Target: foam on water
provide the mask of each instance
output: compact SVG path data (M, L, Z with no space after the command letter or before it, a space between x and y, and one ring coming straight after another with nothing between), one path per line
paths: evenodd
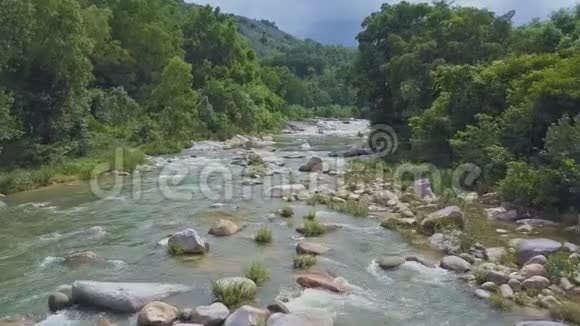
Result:
M40 264L40 268L45 268L54 265L54 264L63 262L65 259L62 257L58 257L48 256L44 258Z
M383 283L388 284L392 284L396 282L390 277L387 274L378 264L377 260L373 260L369 265L367 268L367 272Z

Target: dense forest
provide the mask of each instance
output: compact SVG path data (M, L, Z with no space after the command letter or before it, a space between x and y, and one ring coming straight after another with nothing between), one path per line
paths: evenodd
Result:
M413 4L402 2L396 5L386 4L363 22L363 30L358 36L360 53L354 70L359 99L369 106L373 122L393 125L406 143L403 159L452 167L462 163L472 163L481 167L483 175L477 182L477 190L488 191L497 187L504 200L536 207L580 207L580 7L556 11L546 21L534 20L523 26L514 26L511 21L514 12L498 15L486 10L464 7L456 7L444 2L429 4Z
M180 0L0 0L0 172L0 193L27 189L52 182L56 175L86 175L95 162L110 156L114 147L126 147L128 156L138 161L146 154L164 154L178 151L195 139L208 138L224 139L236 133L255 133L276 130L287 120L320 116L350 116L354 115L355 93L347 84L346 73L356 51L340 47L326 47L314 42L294 39L279 31L272 22L247 20L224 14L218 9L187 4ZM259 56L250 44L262 44ZM131 169L136 165L129 162L123 169ZM260 31L260 26L269 26L269 31Z

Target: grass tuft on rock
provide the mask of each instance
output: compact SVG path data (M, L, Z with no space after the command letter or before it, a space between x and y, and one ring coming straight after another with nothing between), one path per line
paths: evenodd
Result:
M271 243L273 239L272 232L269 228L263 228L259 229L254 239L257 243L262 244L267 244Z
M286 206L280 210L280 216L287 218L294 216L294 211L292 207Z
M295 269L307 269L315 265L317 261L317 260L316 256L312 255L295 255L293 261L293 265Z
M568 277L572 275L576 271L576 267L569 259L569 253L562 251L556 253L549 256L545 267L549 275L552 282L557 284L562 277Z
M580 325L580 304L573 302L566 301L562 303L557 312L554 312L557 318L560 318L568 322L578 325Z
M217 302L221 302L229 308L236 308L245 304L249 304L254 302L257 294L256 287L250 287L243 283L235 284L224 284L217 281L212 282L212 292L216 303Z
M304 217L305 220L307 220L311 221L316 219L317 215L315 211L312 211L310 212L306 215Z
M254 261L245 271L245 277L255 282L257 286L261 286L270 279L271 275L271 271L267 267L260 263Z
M314 237L322 235L327 232L326 231L326 226L320 223L316 220L306 220L304 224L303 231L304 229L303 234L307 237Z
M511 248L505 248L505 253L500 257L499 261L502 265L510 267L518 267L518 260L516 252L512 250L509 249Z
M369 213L368 202L364 200L358 200L360 201L350 199L343 203L336 203L332 202L328 204L331 209L341 212L353 215L359 217L367 217Z
M507 311L511 310L513 306L513 303L509 300L505 298L499 293L492 293L489 299L490 304L495 308L500 310Z

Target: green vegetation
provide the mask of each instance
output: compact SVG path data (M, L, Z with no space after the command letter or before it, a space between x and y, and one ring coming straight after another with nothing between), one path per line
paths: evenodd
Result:
M518 260L516 252L514 250L510 250L510 248L505 248L505 253L500 257L499 262L501 264L505 266L518 268Z
M511 310L513 308L513 304L510 300L505 298L499 293L491 293L489 300L490 303L494 308L507 311Z
M307 220L312 221L316 219L317 215L316 211L310 211L306 216L305 214L304 219Z
M580 324L580 306L578 303L567 301L563 301L557 312L555 312L556 316L566 321L577 325Z
M557 284L562 277L571 277L576 271L576 265L572 263L569 259L570 253L562 251L556 253L549 256L545 267L550 276L551 281Z
M559 10L545 21L535 20L524 26L515 27L511 21L514 13L498 16L490 11L467 7L460 7L448 2L437 2L433 4L401 2L397 4L387 4L365 20L362 31L358 36L360 54L356 61L353 73L360 100L368 105L373 123L388 124L396 130L400 138L400 157L416 162L430 162L442 168L454 168L464 163L476 164L482 173L469 187L482 192L498 188L503 200L534 207L580 208L580 151L577 145L580 140L580 92L580 7Z
M354 200L350 199L343 203L331 202L328 204L330 208L336 210L340 212L347 213L359 217L367 217L369 212L368 206L369 206L368 202L364 200Z
M267 244L271 243L273 239L272 232L269 228L262 228L260 229L259 229L254 239L258 244Z
M262 285L270 279L271 275L271 271L262 264L255 262L254 261L245 271L245 277L255 282L257 286L261 286Z
M233 309L245 304L250 304L254 302L257 294L257 291L255 287L251 287L244 283L226 284L218 281L212 282L212 291L214 298L216 302L220 302L227 306L228 308Z
M280 216L287 218L294 216L294 211L292 207L286 206L280 210Z
M207 138L224 139L238 133L255 134L279 129L289 118L306 118L315 115L349 117L359 112L351 107L355 104L355 90L347 83L348 67L356 51L336 46L324 46L311 41L299 41L278 30L273 23L239 18L224 14L217 9L186 4L181 0L164 1L156 0L69 0L55 1L33 0L0 0L0 148L0 169L1 191L7 193L30 189L75 177L87 178L95 167L108 162L117 147L130 156L118 166L110 165L110 169L131 172L144 155L164 155L178 152L194 140ZM276 49L260 59L250 44L257 46L255 41L257 33L264 48ZM272 34L279 44L269 44ZM305 110L295 110L296 105L303 106Z
M314 237L322 235L327 232L326 231L326 226L320 223L316 220L307 220L304 222L303 229L303 234L307 237Z
M295 269L307 269L315 265L317 261L317 260L316 256L312 255L295 255L293 261L293 265Z

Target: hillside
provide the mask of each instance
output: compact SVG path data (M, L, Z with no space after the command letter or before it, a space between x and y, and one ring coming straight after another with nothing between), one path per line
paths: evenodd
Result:
M255 49L259 57L264 58L287 52L291 48L296 46L302 43L302 41L291 35L279 29L274 22L263 20L258 20L240 16L235 16L238 22L240 32L249 42L251 47Z

